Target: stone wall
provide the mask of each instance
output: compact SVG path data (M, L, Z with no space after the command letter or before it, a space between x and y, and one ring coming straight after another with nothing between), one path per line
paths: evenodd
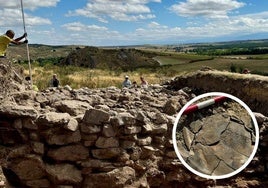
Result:
M264 185L266 180L259 175L267 172L268 163L264 164L268 155L264 149L267 145L268 119L260 114L258 122L261 122L263 142L254 160L249 167L237 176L221 181L214 181L201 178L188 171L177 158L173 149L171 133L176 114L187 101L194 97L193 93L181 90L175 91L168 90L161 86L154 86L149 90L133 89L123 90L112 87L104 89L97 89L93 90L86 88L73 90L69 87L57 89L52 88L42 92L35 92L29 91L14 93L10 96L11 100L3 102L0 106L0 144L6 148L5 161L2 165L4 173L8 181L15 187L112 187L211 187L219 185L239 186L239 182L243 181L243 185L255 186Z
M188 87L202 92L225 92L237 97L246 103L250 107L252 111L260 112L267 116L268 114L267 105L268 107L268 77L248 74L242 74L226 72L214 71L200 71L188 74L176 78L170 83L169 88L177 90L184 87Z

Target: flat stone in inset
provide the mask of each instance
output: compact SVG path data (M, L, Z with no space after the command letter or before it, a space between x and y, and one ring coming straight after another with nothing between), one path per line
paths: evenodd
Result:
M213 172L212 175L214 176L218 176L228 174L234 171L234 169L230 168L227 164L222 161L220 161L217 167Z
M201 120L198 120L194 121L189 125L190 129L193 133L197 133L202 127L203 126L203 122Z
M248 158L244 155L243 155L227 145L226 145L221 142L219 144L212 146L209 147L213 150L214 155L218 157L219 159L223 161L230 167L234 169L238 169L239 168L245 163Z
M223 131L225 131L226 128L229 123L229 118L225 118L221 115L215 114L205 119L204 124L202 128L198 133L196 139L196 141L201 143L205 145L211 145L216 143L220 141L220 136Z
M194 140L194 135L188 128L184 127L183 130L183 136L185 144L188 150L190 150L192 144L193 138Z
M248 157L249 157L252 152L253 148L252 142L251 139L251 134L250 132L246 130L244 126L240 124L235 122L231 122L227 129L222 135L221 137L222 143L232 148L238 152Z
M198 143L198 144L192 147L194 155L190 155L186 161L191 167L200 172L210 175L217 166L220 160L216 155L214 155L213 151L211 148L201 145L203 144Z

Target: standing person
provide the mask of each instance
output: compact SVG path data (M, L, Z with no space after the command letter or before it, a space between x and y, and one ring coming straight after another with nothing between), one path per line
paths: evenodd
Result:
M143 78L145 77L140 77L141 83L141 87L144 88L148 88L148 82Z
M130 81L128 76L126 74L125 79L122 84L122 87L124 88L127 87L125 88L130 88L132 84L131 81Z
M58 87L59 85L59 81L56 74L53 74L52 79L50 81L50 87Z
M28 40L24 40L23 42L19 42L28 35L26 34L28 33L24 33L21 37L15 39L15 40L13 39L15 35L14 31L13 30L9 30L7 31L6 32L6 33L0 36L0 57L6 57L6 49L7 49L9 44L11 43L17 45L23 44L24 43L28 43Z

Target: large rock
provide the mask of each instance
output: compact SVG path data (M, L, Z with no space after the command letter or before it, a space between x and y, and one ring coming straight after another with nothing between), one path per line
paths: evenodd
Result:
M48 129L40 134L44 136L46 143L48 143L50 145L65 145L78 142L81 140L81 135L79 130L75 131L76 132L64 130L64 129L57 128L55 129Z
M23 119L22 120L22 127L27 128L25 129L36 130L38 129L38 127L34 121L30 118L25 118Z
M39 116L38 121L37 121L39 125L51 126L58 125L63 125L67 124L70 120L71 116L67 113L62 113L52 112L48 112L50 113L43 114Z
M99 137L96 142L96 147L101 148L115 148L119 147L119 142L117 138L113 137L105 138L107 137Z
M60 112L65 112L73 116L76 116L80 114L84 114L88 108L92 108L89 103L81 101L73 100L65 100L61 101L57 101L54 105Z
M25 182L25 185L29 187L51 187L51 184L49 180L47 179L38 179L36 180L29 180Z
M136 121L136 120L134 116L127 112L120 112L122 113L118 113L118 114L115 118L114 116L111 120L111 123L117 127L119 127L123 125L135 125Z
M107 124L103 126L102 134L107 137L112 137L116 136L116 132L112 125L111 124Z
M12 149L8 154L8 158L10 159L15 158L22 158L27 156L27 153L28 155L31 151L31 147L28 145L23 145Z
M72 118L71 117L68 123L64 125L64 128L71 131L74 131L78 130L79 127L78 122L76 119Z
M124 134L128 134L126 135L132 134L136 134L140 132L141 132L142 128L139 126L133 126L135 125L129 126L128 125L124 127Z
M81 131L82 133L91 134L102 132L100 131L102 130L100 125L96 125L92 124L82 123L81 126Z
M111 166L113 163L102 160L94 159L89 159L81 161L80 165L85 168L89 168L100 169L104 168L108 166Z
M85 147L81 145L71 145L67 146L61 147L57 149L52 149L48 151L47 156L50 157L56 161L77 161L87 159L89 156L89 150Z
M172 99L174 98L170 99L166 102L166 103L163 108L164 113L169 114L167 115L171 115L176 114L181 107L181 106L177 99Z
M153 125L152 128L152 134L166 134L168 129L168 128L167 124L163 124L159 125Z
M46 176L45 167L42 160L39 156L34 156L34 155L26 158L22 158L12 162L12 163L9 164L8 168L14 172L18 177L21 180L31 180L40 179Z
M83 120L85 123L92 124L100 125L101 123L108 122L108 121L110 118L110 116L108 112L102 110L96 109L90 109L88 110L87 110L83 118Z
M121 167L123 168L114 169L113 171L106 173L101 173L91 174L87 176L86 176L85 180L83 184L83 187L89 187L104 188L108 188L112 187L115 188L121 188L131 184L132 180L134 180L136 174L134 169L130 167Z
M61 164L51 165L47 164L46 167L46 171L48 174L50 181L51 179L53 183L57 185L58 184L67 185L78 184L82 182L82 178L81 171L77 169L74 165L66 164Z
M261 125L262 125L264 121L268 120L268 118L264 116L264 115L260 113L254 112L254 115L256 119L258 124Z
M38 117L39 114L38 113L34 108L30 106L12 105L0 105L0 116L8 117L12 118L16 118L21 117L19 118L25 117L29 117L34 119Z
M97 158L98 159L110 159L115 158L121 155L122 153L123 152L121 148L106 148L102 149L93 149L92 152L93 157Z
M168 119L167 119L166 115L159 112L160 113L156 113L155 116L155 121L153 121L157 124L163 124L168 123Z

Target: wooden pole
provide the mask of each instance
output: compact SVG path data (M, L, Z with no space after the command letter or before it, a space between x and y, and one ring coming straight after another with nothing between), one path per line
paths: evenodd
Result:
M27 57L28 61L29 73L30 79L31 89L33 85L32 77L32 73L30 59L29 47L28 42L26 43ZM24 33L26 33L25 20L24 13L23 4L22 0L21 1L21 8L23 23ZM24 38L27 40L27 36Z

